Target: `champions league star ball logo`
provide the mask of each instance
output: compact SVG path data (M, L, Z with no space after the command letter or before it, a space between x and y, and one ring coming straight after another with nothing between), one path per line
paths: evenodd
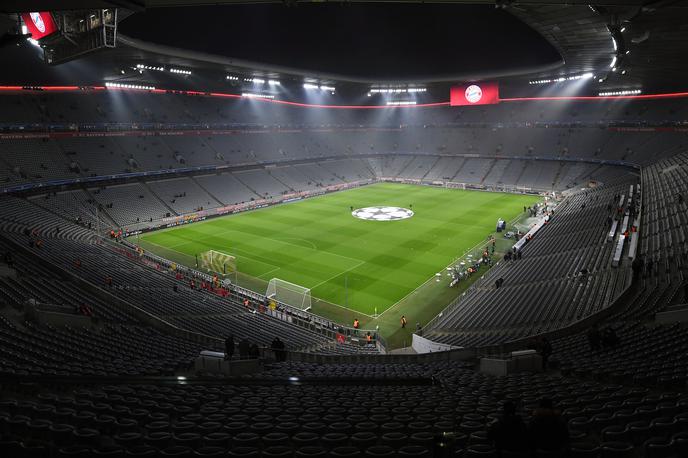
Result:
M354 210L352 213L353 216L359 219L374 221L395 221L409 218L414 215L414 212L408 209L397 207L367 207Z
M45 33L45 25L43 20L39 12L31 12L30 15L32 21L36 27L41 33Z
M470 103L476 103L480 101L482 97L482 89L477 85L471 85L466 88L465 92L465 96L466 100Z

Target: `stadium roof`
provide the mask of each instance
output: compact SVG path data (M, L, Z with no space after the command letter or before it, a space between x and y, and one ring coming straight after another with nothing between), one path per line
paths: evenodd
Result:
M150 62L220 72L288 79L311 77L319 79L321 83L352 84L391 83L402 80L419 83L444 83L478 79L519 77L536 80L592 72L605 83L600 88L650 87L661 90L679 88L688 67L688 62L684 57L688 40L688 2L679 1L603 0L592 7L586 1L529 0L521 1L499 0L456 0L442 3L489 4L502 8L534 30L555 48L561 58L528 65L520 65L512 61L498 69L467 69L449 74L430 73L409 79L370 77L300 68L299 64L288 65L263 62L258 59L239 59L220 54L134 38L120 34L118 48L91 58L100 63L108 62L108 70L135 62ZM90 2L66 0L59 3L62 9L105 7L126 8L135 12L163 6L207 5L211 2L187 0L101 1ZM31 0L22 2L8 1L0 6L2 11L37 10L52 7L53 2ZM267 3L259 1L213 1L213 5L235 3ZM508 40L508 35L496 30L494 34L497 40ZM191 32L188 27L181 35Z

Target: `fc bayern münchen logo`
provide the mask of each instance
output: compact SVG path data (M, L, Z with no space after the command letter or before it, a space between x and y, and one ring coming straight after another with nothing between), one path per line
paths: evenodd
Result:
M466 88L465 93L465 97L468 102L472 103L476 103L480 101L482 97L482 89L477 85L471 85Z
M36 27L41 33L45 33L45 25L43 20L39 12L31 12L30 15L32 21Z

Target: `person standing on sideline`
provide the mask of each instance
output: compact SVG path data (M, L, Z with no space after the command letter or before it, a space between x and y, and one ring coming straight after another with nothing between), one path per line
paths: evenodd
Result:
M406 315L402 315L400 321L401 327L404 328L405 328L406 324L407 324L407 320L405 316Z

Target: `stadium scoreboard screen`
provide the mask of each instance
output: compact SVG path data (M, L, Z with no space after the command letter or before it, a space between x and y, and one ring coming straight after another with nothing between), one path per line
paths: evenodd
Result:
M499 90L497 82L474 82L452 87L450 91L450 106L480 105L495 104L499 103Z
M57 32L58 28L50 12L28 12L20 14L27 28L27 30L31 35L34 40L39 40L52 34Z

